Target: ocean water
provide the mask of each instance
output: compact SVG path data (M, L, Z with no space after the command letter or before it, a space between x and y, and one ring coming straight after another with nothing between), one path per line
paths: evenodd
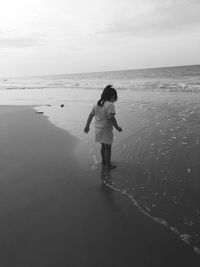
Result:
M0 80L0 104L37 105L36 110L42 112L49 117L51 122L76 136L80 141L77 153L88 153L92 163L85 171L90 175L102 179L104 185L111 190L116 191L129 199L145 216L166 227L198 254L200 253L200 138L200 65L192 66L109 72L63 75L55 75L20 78L4 78ZM101 91L107 84L113 84L118 91L119 100L116 102L117 118L123 129L123 133L114 132L115 138L113 146L113 159L117 165L117 169L107 173L101 168L99 148L94 142L92 126L88 136L83 133L84 124L93 105L99 98Z
M0 81L0 89L5 89L9 90L16 89L42 89L51 88L90 89L102 89L107 84L112 84L119 90L137 90L170 91L174 92L175 91L195 92L200 90L200 65L195 65L193 66L170 67L164 68L145 69L137 70L132 70L116 71L79 74L68 74L31 77L11 78L2 78Z

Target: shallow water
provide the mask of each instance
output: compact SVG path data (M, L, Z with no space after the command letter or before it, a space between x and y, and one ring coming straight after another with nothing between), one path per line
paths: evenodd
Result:
M111 172L106 183L109 187L125 195L146 215L150 217L157 222L167 227L193 248L196 253L200 254L200 228L199 224L200 220L200 166L199 162L200 156L200 128L199 119L200 111L199 96L188 94L167 94L163 93L155 94L150 95L145 95L145 98L139 102L134 103L128 100L126 104L127 109L123 109L120 115L121 120L125 126L125 130L123 134L117 138L113 150L113 157L117 161L118 169Z

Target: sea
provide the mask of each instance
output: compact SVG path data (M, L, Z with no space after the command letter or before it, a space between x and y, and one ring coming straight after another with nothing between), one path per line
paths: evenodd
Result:
M146 216L167 228L189 246L196 254L200 255L200 64L191 66L182 66L146 69L128 70L87 73L52 75L28 77L4 77L0 79L0 105L34 105L38 115L45 114L53 124L69 132L78 138L83 148L83 155L87 149L92 162L87 175L102 179L104 185L109 189L125 196L138 209ZM101 172L99 150L94 142L91 142L93 134L92 130L87 136L83 132L85 122L92 107L100 97L101 91L107 84L111 84L118 90L118 99L116 103L117 119L123 129L122 133L114 132L115 137L113 147L113 159L118 168L109 173Z
M170 67L146 69L127 70L117 71L98 72L88 73L66 74L28 77L2 78L0 81L0 89L12 90L15 89L21 90L26 89L67 88L74 89L100 89L104 88L106 84L112 84L119 90L134 90L167 91L174 92L178 91L187 92L198 92L200 89L200 65L196 65L192 66L186 66Z

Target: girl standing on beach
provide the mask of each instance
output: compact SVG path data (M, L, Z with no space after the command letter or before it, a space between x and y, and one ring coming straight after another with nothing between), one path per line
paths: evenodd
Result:
M118 126L115 116L115 114L116 116L114 103L117 99L117 92L111 85L107 85L109 86L106 86L101 95L101 99L94 106L88 117L84 131L86 133L88 133L90 129L90 124L94 116L95 118L95 141L99 143L101 143L101 151L102 163L106 168L110 170L115 168L116 166L115 165L111 165L111 148L113 141L113 126L117 131L121 132L122 128Z

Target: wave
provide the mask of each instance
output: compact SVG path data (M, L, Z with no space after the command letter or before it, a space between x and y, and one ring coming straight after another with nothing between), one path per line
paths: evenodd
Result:
M133 83L125 82L127 83L117 82L113 83L114 87L118 90L143 91L152 91L173 92L196 92L196 93L200 92L200 82L193 83L175 82L158 82L154 81L156 82L149 82ZM76 82L72 83L60 82L47 83L43 85L41 83L40 85L34 84L30 86L22 85L10 85L6 86L4 85L0 85L0 90L22 90L45 89L67 89L94 90L102 90L109 82L104 81L101 85L98 83L89 83L91 82L85 83Z
M78 74L54 75L30 77L18 78L9 78L0 80L0 89L11 90L46 89L50 89L54 88L59 89L89 89L102 90L107 84L111 84L119 90L146 91L187 92L200 92L200 64L195 66L188 66L176 67L160 68L136 70L110 71L106 72L86 73Z

